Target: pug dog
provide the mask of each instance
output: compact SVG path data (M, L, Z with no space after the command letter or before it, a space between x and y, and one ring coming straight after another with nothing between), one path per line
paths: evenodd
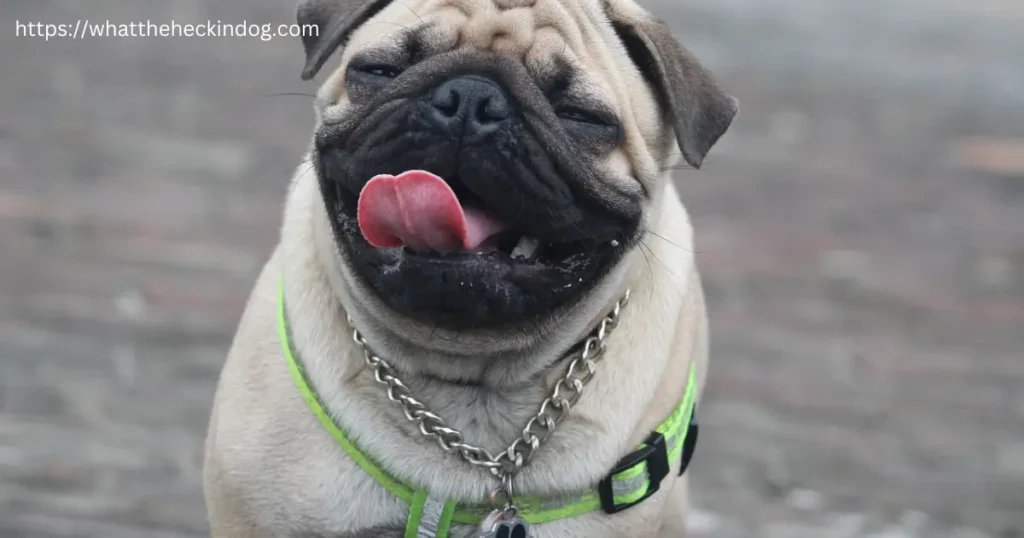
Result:
M707 360L707 323L691 224L670 177L683 161L696 170L733 121L738 105L661 22L631 0L302 0L297 22L319 31L302 38L306 56L302 78L311 79L336 52L341 60L317 92L317 122L308 155L290 181L280 237L249 298L217 386L205 447L204 492L214 538L269 537L684 537L688 497L684 460L692 456L693 412L704 384Z

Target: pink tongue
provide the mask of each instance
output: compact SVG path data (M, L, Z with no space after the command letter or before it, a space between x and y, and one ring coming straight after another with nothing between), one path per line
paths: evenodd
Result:
M479 248L484 241L506 228L499 221L474 208L463 208L455 194L444 180L428 171L410 170L397 176L379 175L372 178L361 191L357 209L357 222L364 237L373 246L383 248L406 246L419 251L429 250L442 251L473 250Z

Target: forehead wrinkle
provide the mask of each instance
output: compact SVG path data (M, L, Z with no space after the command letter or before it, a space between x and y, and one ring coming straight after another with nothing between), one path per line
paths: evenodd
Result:
M415 64L424 60L431 55L440 53L450 49L457 43L457 36L445 31L434 18L429 17L409 31L405 37L404 47L408 64Z
M617 112L621 110L622 101L615 88L609 86L610 82L607 77L592 75L606 71L608 67L616 65L615 61L606 59L603 44L596 40L586 31L585 24L566 24L566 20L575 23L582 10L562 11L556 13L559 30L550 25L551 32L541 32L549 39L538 39L534 44L535 54L528 55L527 64L534 73L541 74L537 78L537 83L543 87L545 82L564 80L566 84L563 96L581 104L604 105ZM562 44L556 51L550 46L556 34ZM551 4L562 10L564 6L556 2ZM586 47L588 37L593 44ZM567 27L570 31L557 31Z
M587 49L580 28L582 26L574 16L573 10L559 0L538 0L534 12L538 31L543 28L551 28L565 41L568 49L572 51L575 56L580 56L582 51ZM567 3L572 5L572 0Z
M424 5L423 18L447 18L447 22L459 35L457 44L498 52L518 54L524 57L529 55L532 48L539 45L539 34L550 29L576 57L586 55L587 36L580 31L587 16L584 10L575 4L581 0L568 1L562 0L430 0ZM460 18L457 23L454 17Z
M563 34L571 38L569 44L577 60L582 63L589 64L593 67L606 67L615 64L613 59L606 54L604 29L608 26L609 22L600 8L591 12L582 8L581 3L586 0L578 0L564 3L557 0L549 0L564 13L564 17L574 24L563 24Z
M537 10L539 26L549 27L564 41L564 47L556 53L552 53L546 43L539 39L534 44L538 51L555 57L572 68L574 85L585 85L598 94L597 98L601 100L614 99L611 105L615 106L623 104L614 88L608 87L607 81L599 77L587 76L591 72L599 73L616 64L613 58L609 57L599 34L609 22L601 19L594 20L588 12L579 3L586 0L566 2L559 0L537 0L544 3L544 10ZM542 65L553 61L550 57L545 58L536 58L536 62ZM590 31L591 24L596 30L597 34Z
M447 0L447 4L456 8L464 17L456 30L459 36L458 42L464 46L504 53L522 55L534 40L536 26L532 9L519 6L498 6L491 0Z

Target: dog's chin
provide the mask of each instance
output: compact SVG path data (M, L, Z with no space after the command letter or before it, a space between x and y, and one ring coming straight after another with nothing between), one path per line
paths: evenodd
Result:
M390 308L403 315L435 326L454 330L495 328L521 324L528 328L538 326L553 313L570 307L581 299L620 261L625 245L618 241L577 240L568 242L547 242L533 238L513 228L501 233L492 247L484 250L456 252L416 252L406 247L378 248L368 243L356 224L354 204L338 199L331 212L337 241L354 273Z

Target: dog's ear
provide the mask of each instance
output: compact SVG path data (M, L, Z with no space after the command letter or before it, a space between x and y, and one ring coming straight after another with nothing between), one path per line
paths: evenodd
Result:
M738 110L738 101L725 93L712 76L674 37L666 24L643 13L627 13L610 7L607 14L631 58L655 89L660 100L671 114L677 141L683 157L693 168L699 168L708 152L729 127Z
M302 38L306 59L301 76L303 80L308 80L315 76L332 53L346 42L354 30L384 8L392 0L300 0L297 10L297 22L303 29Z

